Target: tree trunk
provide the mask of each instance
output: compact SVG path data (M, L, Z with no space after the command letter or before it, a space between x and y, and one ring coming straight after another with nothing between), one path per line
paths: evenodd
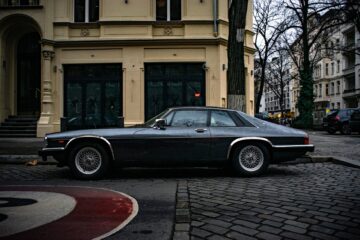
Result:
M248 0L238 0L236 1L231 1L231 4L229 8L229 30L228 53L228 71L227 75L228 85L227 84L228 92L228 108L240 110L246 112L246 107L245 84L246 83L245 76L244 49L245 26Z
M312 127L313 119L312 115L314 106L313 101L313 88L312 69L310 61L310 53L309 38L310 38L308 30L308 9L309 11L308 1L305 1L305 5L303 7L303 18L304 16L302 27L303 27L302 40L303 60L303 64L300 70L300 86L301 84L300 94L297 105L299 110L299 122L300 126L307 129Z
M255 112L258 113L259 113L260 105L263 92L265 83L265 72L267 60L267 58L266 56L263 63L261 63L262 66L260 80L260 87L257 93Z

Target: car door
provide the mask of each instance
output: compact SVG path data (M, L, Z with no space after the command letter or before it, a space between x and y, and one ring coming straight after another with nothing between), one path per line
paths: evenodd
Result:
M212 160L217 162L226 160L229 147L232 141L241 135L239 126L239 121L230 115L227 111L219 110L212 110L210 116L210 127L209 127L212 140L211 145L211 150L210 155Z
M155 164L164 164L168 165L175 164L185 164L198 161L202 161L209 158L210 138L210 134L207 128L208 114L207 110L174 110L168 114L167 120L167 124L164 129L154 128L149 128L139 131L134 134L134 137L138 145L137 147L138 151L136 160L146 163L150 165Z

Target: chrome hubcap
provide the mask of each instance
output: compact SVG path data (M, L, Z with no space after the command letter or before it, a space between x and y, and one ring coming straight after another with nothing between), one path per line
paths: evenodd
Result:
M247 171L252 172L256 171L260 169L264 162L264 156L262 151L259 147L251 145L250 146L246 146L242 148L239 154L239 162L242 168L246 170Z
M85 147L81 149L80 149L76 155L75 158L75 163L76 167L82 174L86 174L88 175L92 174L96 172L100 169L102 162L102 158L100 152L96 149L92 147Z

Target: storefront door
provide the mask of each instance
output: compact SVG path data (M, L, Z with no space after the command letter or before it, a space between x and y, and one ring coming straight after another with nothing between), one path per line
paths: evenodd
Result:
M183 106L205 106L205 72L203 68L203 63L149 63L145 65L145 116L146 120L155 116L168 107Z
M116 127L118 124L118 117L122 117L122 68L120 64L89 64L85 65L65 65L64 68L65 73L64 82L64 116L66 117L67 129L97 128L112 127Z
M18 44L17 51L17 115L29 115L38 116L40 112L40 104L41 96L40 85L41 79L40 44L40 36L36 32L32 32L25 35L20 39Z

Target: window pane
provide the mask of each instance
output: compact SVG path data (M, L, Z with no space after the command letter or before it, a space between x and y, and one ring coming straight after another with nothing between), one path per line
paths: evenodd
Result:
M235 127L236 125L235 123L228 114L227 112L221 111L212 111L211 116L211 126L214 127Z
M167 0L157 0L156 3L156 20L165 21L167 20Z
M187 110L189 111L178 111L176 112L172 121L171 126L176 127L206 127L207 119L207 111L206 111Z
M66 86L66 99L65 97L66 111L65 116L68 118L67 123L69 128L77 127L78 128L83 125L82 124L82 99L81 101L82 93L82 87L80 83L68 83Z
M89 0L89 21L91 22L95 22L99 20L99 0Z
M104 109L105 125L108 126L117 126L118 118L120 115L120 98L119 100L120 92L120 86L119 82L106 82L105 85L105 111Z
M75 0L75 22L85 22L85 0Z
M181 20L181 0L171 0L171 10L170 17L171 15L171 20Z

